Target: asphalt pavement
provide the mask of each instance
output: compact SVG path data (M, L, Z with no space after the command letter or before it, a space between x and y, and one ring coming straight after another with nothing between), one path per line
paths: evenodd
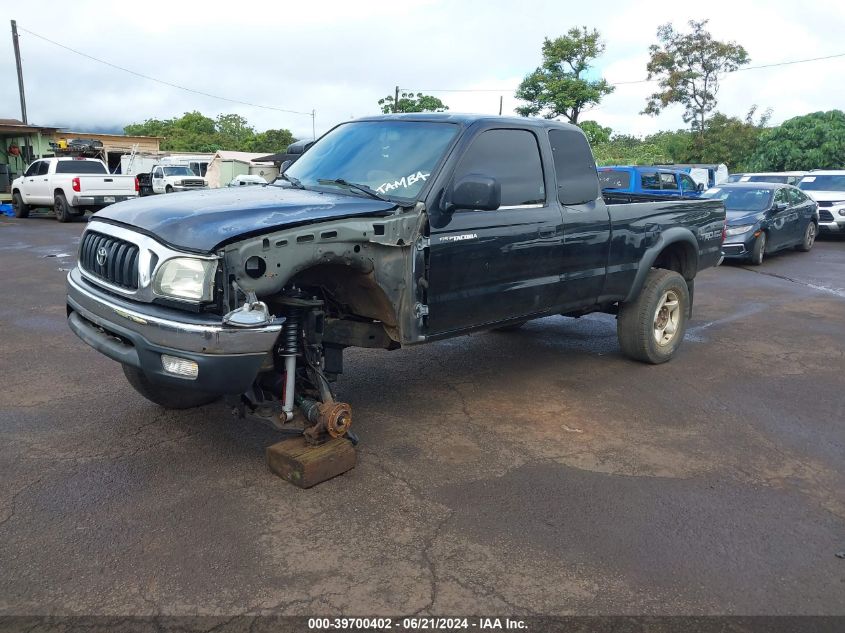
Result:
M65 325L64 283L85 223L60 224L46 216L0 221L0 614L290 614L299 615L514 614L845 614L845 519L845 240L821 240L809 254L785 252L757 267L729 264L703 272L697 280L695 313L684 346L672 363L650 367L621 357L612 316L542 319L515 332L482 334L396 351L348 350L338 395L352 405L360 443L356 469L310 490L297 489L267 471L263 450L279 438L260 424L235 420L222 404L170 413L144 400L127 385L119 366L81 343Z

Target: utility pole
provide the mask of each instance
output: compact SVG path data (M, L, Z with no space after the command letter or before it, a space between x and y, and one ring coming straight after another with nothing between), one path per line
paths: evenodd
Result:
M22 121L24 124L28 124L26 109L26 104L22 69L18 34L17 29L16 20L11 20L11 27L12 31L13 45L15 56L19 88L20 102L21 107Z
M499 112L500 117L502 115L503 105L503 95L500 95Z
M312 108L312 114L311 112L312 120L312 140L316 140L316 126L315 122L316 114L316 110Z
M12 37L16 63L21 110L22 122L25 126L28 124L22 68L17 27L16 20L11 20ZM30 147L29 135L24 135L24 155L21 162L23 166L26 162L28 157L32 155Z
M399 85L395 86L395 97L394 102L393 113L397 113L397 109L399 98Z

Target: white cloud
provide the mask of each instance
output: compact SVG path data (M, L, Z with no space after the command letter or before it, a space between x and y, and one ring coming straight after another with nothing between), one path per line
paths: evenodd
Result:
M710 29L718 39L734 39L748 48L753 65L844 52L845 3L825 0L801 4L779 1L639 4L627 2L584 3L487 1L451 2L443 0L276 3L218 6L209 2L148 5L80 1L69 10L56 11L56 3L32 0L9 11L22 27L105 60L169 82L243 101L308 112L315 108L318 134L339 121L378 112L377 99L392 93L396 84L409 89L498 89L492 92L437 92L453 111L497 112L500 93L504 96L504 112L510 114L517 103L510 90L540 62L540 45L544 36L556 36L577 25L599 27L608 44L599 69L612 82L644 78L647 49L660 23L671 21L681 29L689 18L711 18ZM287 127L300 137L311 136L311 117L228 103L154 83L81 57L22 32L21 39L30 120L38 123L89 127L120 126L150 117L172 117L194 108L212 116L222 112L238 112L259 128ZM841 107L845 99L845 82L839 81L845 59L738 73L724 79L719 110L742 117L752 104L774 108L774 123L805 112ZM683 126L678 106L657 117L640 116L650 84L621 85L598 108L585 115L621 132L639 134ZM9 38L0 43L0 91L1 117L18 117L16 77Z

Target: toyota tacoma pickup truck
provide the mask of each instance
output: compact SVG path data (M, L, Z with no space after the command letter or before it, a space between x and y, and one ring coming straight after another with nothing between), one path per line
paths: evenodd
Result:
M613 194L602 195L591 150L583 133L576 126L539 119L439 114L383 115L344 123L329 131L270 186L218 189L136 200L112 206L92 218L81 238L77 265L67 277L68 326L85 342L121 365L130 384L147 399L169 408L197 407L225 395L240 412L265 419L281 429L298 424L311 439L342 435L349 430L350 406L334 400L333 383L343 371L343 350L348 347L395 349L485 330L513 329L532 319L555 315L578 317L595 311L616 314L620 350L633 359L656 364L669 360L680 347L691 311L697 271L718 264L725 227L725 211L722 201L677 199L614 204Z
M12 184L13 209L17 218L27 218L32 207L53 207L57 221L67 222L76 216L82 216L87 211L96 211L108 205L138 197L138 180L133 176L110 174L102 161L96 159L60 157L40 159L33 162L21 177L14 180Z

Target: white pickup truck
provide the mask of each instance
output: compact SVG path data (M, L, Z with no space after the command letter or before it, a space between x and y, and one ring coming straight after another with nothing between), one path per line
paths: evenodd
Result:
M41 159L32 163L23 175L12 182L13 207L17 218L27 218L32 207L53 207L57 220L65 223L75 216L82 216L88 210L94 211L113 203L138 197L138 181L134 176L109 174L105 165L101 160L86 158L67 158L62 157Z

